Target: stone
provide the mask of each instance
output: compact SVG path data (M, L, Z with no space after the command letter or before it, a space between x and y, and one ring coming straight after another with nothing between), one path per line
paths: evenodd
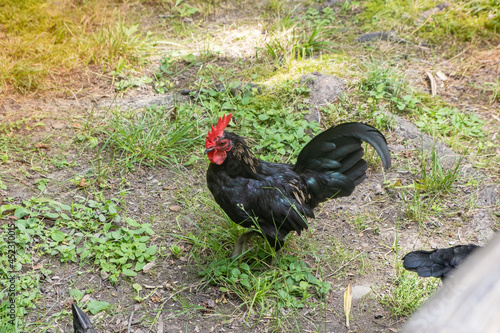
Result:
M372 287L368 286L358 285L360 286L356 286L352 287L352 296L353 300L357 300L360 299L366 295L371 292L371 288Z

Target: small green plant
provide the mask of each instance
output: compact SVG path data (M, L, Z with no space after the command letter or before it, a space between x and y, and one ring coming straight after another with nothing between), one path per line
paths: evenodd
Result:
M183 0L176 0L171 10L171 13L176 17L184 18L193 16L195 14L200 12L200 9L192 6L186 3L182 3L185 1Z
M154 106L147 108L143 112L131 111L124 113L118 111L113 113L107 127L102 130L107 137L100 151L110 148L118 155L117 163L129 169L140 164L152 166L157 164L166 165L174 165L184 160L192 148L202 146L200 122L198 115L185 103L177 108L177 114L172 114L167 108Z
M373 226L367 223L365 221L371 217L364 215L357 215L353 220L353 224L357 232L363 232L370 231L374 233L374 234L378 234L379 232L379 227L377 226Z
M87 303L87 306L86 310L87 310L92 314L94 315L109 308L112 305L107 302L103 301L92 300Z
M374 62L368 66L368 72L366 76L361 82L360 86L361 90L367 93L369 97L368 102L375 105L382 100L388 101L395 112L413 111L420 102L418 98L409 92L407 85L399 73L389 66L384 66L378 62Z
M115 87L116 91L123 92L133 87L142 87L152 82L152 78L145 76L141 77L127 76L120 75L122 79L122 80L119 81L115 83Z
M443 167L439 154L435 146L433 146L430 152L430 156L427 158L422 151L420 155L420 177L415 184L416 189L419 189L430 193L441 194L450 192L452 186L459 176L459 168L463 160L463 156L456 159L451 166L447 168Z
M0 218L11 222L0 227L0 279L3 285L8 285L6 278L16 276L14 284L15 290L15 327L11 327L6 316L0 317L0 325L4 328L9 327L14 331L30 331L23 319L29 310L37 308L36 302L41 295L40 288L41 280L53 273L43 265L38 268L21 272L25 265L33 266L43 254L53 255L63 262L81 260L85 250L88 254L86 260L92 260L103 271L110 267L110 280L115 281L119 274L127 274L127 265L138 272L146 263L154 259L155 247L148 247L146 243L151 232L147 225L140 225L125 217L123 220L129 225L120 227L115 225L121 218L114 201L101 202L78 200L70 205L43 198L32 198L19 205L8 203L0 206ZM7 235L10 230L15 230L16 254L14 260L7 256L8 250ZM103 249L105 256L98 254L99 250L89 240L96 238L101 239L107 237L108 249ZM0 291L0 311L6 313L9 308L9 298L5 297L5 291ZM119 239L114 238L112 233L120 230L123 232L132 231L132 237L127 240L123 237ZM83 296L80 292L74 290L69 293L77 300ZM127 246L135 246L133 253L127 250ZM90 301L88 308L94 308ZM13 224L15 229L7 228ZM8 199L3 203L13 201ZM109 223L114 226L108 228ZM111 241L116 242L113 246Z
M482 88L487 92L491 93L490 100L491 103L500 102L500 79L498 79L494 82L485 82Z
M174 86L174 81L176 77L180 75L194 66L200 66L203 62L203 58L209 55L204 55L197 57L192 54L188 54L181 57L180 58L176 58L169 54L163 57L160 61L160 65L158 69L154 74L154 80L153 85L155 90L159 93L165 93L171 90Z
M420 189L414 183L409 189L405 189L401 192L401 196L403 205L403 209L405 213L407 219L414 221L422 227L427 220L427 202L424 201L425 196L422 194Z
M430 108L420 108L417 113L418 119L415 124L418 128L425 132L436 135L438 134L443 137L460 138L464 139L477 138L481 138L485 136L485 133L483 129L483 120L473 113L467 113L459 111L457 108L450 107Z
M0 190L6 190L7 188L7 187L4 182L3 183L1 176L0 178Z
M56 156L52 157L51 162L52 165L59 169L63 169L69 166L74 163L69 163L64 155L58 155L60 156Z
M281 256L278 261L278 266L273 269L265 266L263 271L256 268L259 264L268 254L264 252L257 252L256 257L256 267L252 268L249 264L245 263L238 264L230 259L222 259L212 262L199 274L212 284L219 285L222 292L236 293L250 308L257 307L259 312L268 309L274 301L281 307L292 308L302 308L313 295L324 297L331 288L330 284L317 278L310 268L303 262L291 256Z
M447 194L451 192L454 185L459 176L459 169L464 156L458 157L447 167L443 166L436 147L433 146L428 157L422 150L420 156L419 173L411 185L399 187L401 190L402 202L407 218L421 225L427 222L428 213L443 213L441 200Z
M390 310L395 317L408 317L417 310L419 306L429 298L436 290L439 284L439 279L431 278L423 279L413 272L409 272L400 267L400 273L392 283L387 293L380 298L380 302Z
M35 183L36 184L39 191L43 193L45 190L49 181L49 179L45 178L40 178L36 180Z
M183 249L176 244L172 244L170 247L170 251L174 257L180 257L183 251Z
M296 27L286 30L281 33L276 35L265 45L264 49L258 50L258 53L264 51L267 56L279 63L283 62L287 64L294 60L300 60L311 56L317 52L324 51L333 51L334 43L329 41L325 40L325 33L322 31L321 26L317 26L311 31L302 31Z
M335 12L331 7L327 6L320 10L313 7L309 7L305 14L305 21L313 26L320 27L324 27L333 24L336 20Z
M20 205L2 206L3 209L14 210L14 215L17 219L15 224L18 231L17 244L23 249L40 250L44 253L59 257L62 262L73 262L90 260L104 272L109 274L110 282L116 282L120 274L128 276L134 276L149 262L155 259L156 246L147 244L153 232L148 224L140 224L129 218L120 216L116 203L116 199L99 202L91 200L85 203L81 200L70 205L66 205L56 201L42 198L38 199L33 198ZM116 225L124 222L123 226Z
M255 108L251 108L241 111L240 115L243 119L242 124L246 125L242 130L243 134L251 135L258 143L254 148L260 151L259 157L272 161L289 160L296 157L305 144L310 140L310 136L306 133L309 131L315 133L319 132L319 127L317 123L307 121L302 119L304 114L301 112L294 113L288 111L284 117L283 110L278 105L271 102L265 105L266 109L261 108L265 106L257 102Z

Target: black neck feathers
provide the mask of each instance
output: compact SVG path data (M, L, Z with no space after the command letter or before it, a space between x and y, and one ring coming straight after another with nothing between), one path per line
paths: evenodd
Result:
M233 144L232 148L227 154L227 158L219 167L225 168L226 172L232 177L237 177L239 176L247 178L256 178L257 174L261 172L261 162L251 151L243 138L231 132L224 132L224 138L231 140Z

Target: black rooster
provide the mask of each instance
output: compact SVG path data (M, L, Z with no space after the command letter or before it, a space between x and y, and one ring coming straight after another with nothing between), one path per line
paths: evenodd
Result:
M406 270L417 272L418 275L422 277L434 277L444 279L451 276L453 270L463 262L475 249L480 247L476 245L471 244L469 245L458 245L453 247L428 251L421 250L408 253L403 259L403 266Z
M74 303L73 302L72 307L73 323L74 333L97 333L89 319L83 311Z
M383 165L387 169L391 164L390 156L385 138L377 129L362 123L345 123L329 129L314 137L301 151L295 165L265 162L255 157L242 138L235 134L224 130L231 120L231 114L219 119L217 126L207 133L205 152L211 162L207 172L207 184L216 201L233 221L247 228L258 227L260 232L254 230L243 234L237 241L233 255L233 259L245 251L246 243L254 234L262 234L277 251L282 247L286 234L295 230L300 236L301 231L308 228L306 217L314 218L313 209L320 203L334 197L349 196L357 185L366 178L367 163L363 158L362 139L372 145L381 157Z

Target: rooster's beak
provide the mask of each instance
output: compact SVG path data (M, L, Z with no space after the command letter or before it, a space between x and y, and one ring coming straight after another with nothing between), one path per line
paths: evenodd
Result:
M204 152L205 155L214 150L216 149L214 148L207 148Z

